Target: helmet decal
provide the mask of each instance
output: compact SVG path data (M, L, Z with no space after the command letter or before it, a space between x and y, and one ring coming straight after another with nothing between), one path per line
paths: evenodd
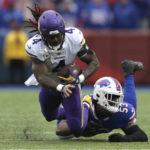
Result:
M104 80L102 80L96 83L96 85L99 85L101 87L105 87L109 85L110 85L110 81L106 79Z
M120 85L118 81L118 80L115 79L115 78L111 78L114 80L116 87L116 88L119 92L121 89Z
M49 35L56 34L58 34L60 32L57 30L53 31L49 31Z

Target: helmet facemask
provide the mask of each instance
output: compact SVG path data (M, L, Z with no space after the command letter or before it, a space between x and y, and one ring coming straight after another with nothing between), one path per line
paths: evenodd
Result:
M57 49L59 54L59 51L62 47L64 40L65 36L65 32L60 32L62 33L47 35L43 35L42 33L42 38L45 43L47 46L49 48L54 51L57 51Z

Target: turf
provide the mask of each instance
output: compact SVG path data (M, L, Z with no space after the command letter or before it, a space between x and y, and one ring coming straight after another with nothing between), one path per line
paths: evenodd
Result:
M102 134L95 136L91 138L74 138L70 140L59 140L55 134L56 122L57 121L47 122L42 115L40 110L40 106L38 100L38 90L24 91L20 90L16 91L10 91L4 90L6 91L0 91L0 149L7 150L9 149L14 150L24 150L28 149L37 150L98 150L103 149L101 150L109 149L107 150L114 149L112 150L121 149L125 150L130 149L150 149L150 142L142 143L143 142L135 143L111 143L107 141L109 134ZM144 92L137 91L137 96L138 100L137 117L137 122L140 126L148 135L150 138L150 108L149 110L150 104L150 91ZM115 130L112 132L122 132L119 130Z

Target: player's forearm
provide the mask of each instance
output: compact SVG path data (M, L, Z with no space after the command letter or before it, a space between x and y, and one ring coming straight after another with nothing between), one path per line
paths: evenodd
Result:
M56 88L58 84L58 83L51 79L48 74L49 74L47 66L46 67L45 63L42 62L36 58L32 58L32 71L34 74L36 78L40 85L44 87L45 88L56 90Z
M50 78L49 77L49 76L42 74L38 75L35 75L37 80L41 86L43 86L45 88L56 90L56 88L58 84L58 83L53 80Z
M126 133L125 137L128 142L139 141L140 142L144 141L148 141L148 138L145 132L138 127L138 125L135 125L133 126L128 129L124 131Z
M97 59L93 59L87 66L83 72L84 77L85 75L85 79L86 79L92 76L98 69L100 65L99 64L99 63Z
M115 133L109 136L109 141L112 142L144 142L148 141L148 138L145 132L138 127L137 125L133 125L133 126L124 131L126 135L123 135L119 133Z

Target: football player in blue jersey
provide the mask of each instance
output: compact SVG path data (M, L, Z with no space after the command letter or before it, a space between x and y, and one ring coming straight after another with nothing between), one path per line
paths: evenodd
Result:
M40 84L41 88L39 95L39 100L42 112L44 116L47 121L51 121L55 119L61 119L61 114L59 110L60 103L64 106L65 111L68 125L73 133L76 135L80 134L86 125L83 120L84 116L84 111L88 111L82 107L82 101L80 100L81 94L80 83L82 83L91 76L98 70L99 66L99 62L93 50L90 49L86 44L84 37L82 33L78 28L72 27L66 28L64 21L62 17L58 12L51 10L41 12L40 8L36 5L35 9L29 8L30 9L35 20L35 22L30 19L27 22L27 26L34 28L33 32L37 33L27 41L26 46L25 45L27 54L31 57L32 63L32 70L33 74L29 77L25 83L27 86ZM62 66L69 65L74 65L77 57L87 65L80 75L75 75L70 71L72 74L72 78L68 84L62 84L57 77L57 73ZM74 127L73 124L77 124Z
M148 141L148 138L145 132L136 124L136 120L137 102L135 89L134 78L134 74L136 71L143 70L144 68L143 63L141 62L129 60L126 60L122 61L122 67L124 72L125 80L124 91L124 95L122 89L122 88L118 80L115 79L111 77L105 77L98 79L94 85L94 88L93 95L83 95L83 104L87 104L89 108L88 121L87 125L85 129L80 136L88 137L93 136L97 134L110 132L114 129L121 129L124 131L125 135L123 135L119 133L115 133L111 135L110 135L108 140L111 142L135 142L133 141L141 142ZM57 126L56 133L59 137L64 138L68 138L73 135L72 134L67 126L66 121L64 120L59 120ZM65 116L65 111L64 114Z

